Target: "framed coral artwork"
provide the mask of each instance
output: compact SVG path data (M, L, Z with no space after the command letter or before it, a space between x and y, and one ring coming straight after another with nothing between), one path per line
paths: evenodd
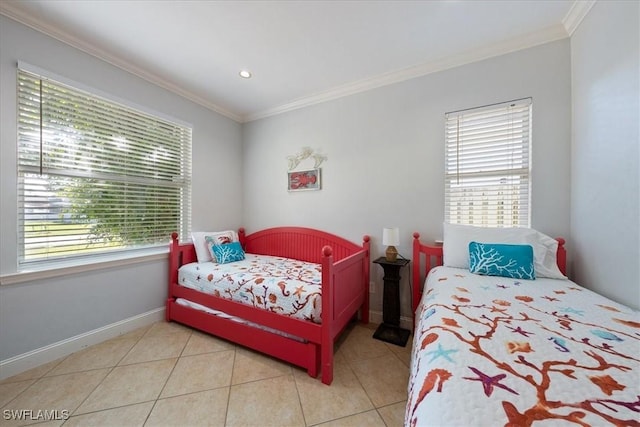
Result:
M288 190L292 192L294 191L321 190L321 170L318 168L314 169L297 171L292 171L288 172Z

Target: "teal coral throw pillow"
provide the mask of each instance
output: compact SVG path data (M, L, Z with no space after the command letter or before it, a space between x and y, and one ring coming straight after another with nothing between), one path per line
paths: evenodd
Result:
M531 280L535 279L533 248L531 245L523 245L480 243L473 241L469 243L469 269L471 273L493 276L497 276L521 279L527 279Z
M245 254L240 243L238 242L232 242L230 243L221 244L219 245L214 243L211 247L212 252L213 252L218 263L223 264L243 260L245 259Z

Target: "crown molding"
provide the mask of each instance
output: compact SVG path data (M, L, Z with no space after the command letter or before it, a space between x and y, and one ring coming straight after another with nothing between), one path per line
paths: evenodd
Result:
M575 0L571 8L563 19L562 22L569 36L572 36L581 23L584 18L588 13L596 2L596 0Z
M10 2L0 1L0 14L12 19L86 53L147 81L176 94L191 101L237 122L243 122L242 116L233 113L189 91L185 90L161 77L134 65L102 49L100 49L81 39L77 38L62 30L28 14L18 7L19 2Z
M547 43L569 37L594 4L596 0L576 0L562 23L547 28L540 31L507 40L503 42L415 66L386 73L369 78L349 83L252 114L240 115L231 112L146 70L135 66L113 55L40 20L31 16L16 6L17 3L0 1L0 13L8 17L126 71L239 123L245 123L261 119L389 85L490 58Z
M321 103L332 100L400 82L471 63L566 38L569 36L565 28L561 23L540 31L514 38L482 48L468 51L464 53L447 57L434 61L357 81L287 103L280 106L245 116L243 122L249 122Z

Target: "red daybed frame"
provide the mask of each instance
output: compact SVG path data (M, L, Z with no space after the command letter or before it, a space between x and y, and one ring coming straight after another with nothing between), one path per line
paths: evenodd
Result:
M326 232L302 227L279 227L267 229L246 235L243 228L239 228L239 239L246 253L278 256L322 264L322 305L321 324L296 319L217 297L178 285L178 268L182 265L197 261L193 243L179 244L177 233L173 233L169 256L169 293L166 306L166 320L178 322L264 353L306 369L310 376L316 377L321 369L323 383L329 385L333 378L333 342L350 320L360 311L361 322L368 323L369 307L370 236L364 236L362 246ZM177 304L175 298L183 298L216 310L299 337L302 342L204 312Z
M423 279L433 267L443 265L443 250L442 246L434 246L422 244L419 239L421 234L413 232L413 263L412 278L413 282L412 307L412 311L414 314L421 299L422 291ZM561 238L555 238L558 242L557 257L557 263L561 272L566 275L566 258L565 239ZM423 258L425 262L421 269L421 262Z

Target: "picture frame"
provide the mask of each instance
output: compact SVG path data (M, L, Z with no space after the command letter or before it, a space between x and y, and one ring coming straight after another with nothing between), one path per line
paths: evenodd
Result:
M315 191L321 189L321 170L318 168L314 169L295 171L288 171L288 192L307 191Z

